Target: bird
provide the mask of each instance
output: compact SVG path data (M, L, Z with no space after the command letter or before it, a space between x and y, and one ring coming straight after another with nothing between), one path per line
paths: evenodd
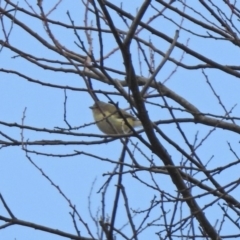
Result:
M134 128L142 125L141 121L136 118L131 114L122 109L118 108L114 105L109 103L106 103L101 101L97 101L90 108L92 110L93 116L99 129L104 133L107 134L111 134L115 135L120 134L126 134L131 132L131 128L127 125L127 123Z

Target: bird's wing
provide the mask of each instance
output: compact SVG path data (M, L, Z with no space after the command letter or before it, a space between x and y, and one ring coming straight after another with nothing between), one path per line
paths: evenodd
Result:
M125 118L132 118L132 119L135 119L135 117L131 114L123 110L120 110L121 111L121 115L118 113L119 117L122 118L122 116L124 116ZM123 115L121 116L121 115Z
M136 119L133 115L129 113L124 110L120 109L117 109L113 104L109 109L111 113L112 114L116 116L116 118L118 118L122 119L123 117L127 118ZM119 113L120 111L121 113L121 114Z

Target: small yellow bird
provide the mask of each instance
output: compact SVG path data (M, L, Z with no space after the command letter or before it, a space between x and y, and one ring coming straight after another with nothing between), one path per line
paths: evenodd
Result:
M131 127L137 127L142 125L140 121L139 120L129 113L122 109L118 109L112 104L106 103L101 101L97 101L94 105L89 108L92 109L93 115L94 118L98 127L103 133L108 134L124 134L129 133L132 131L131 130L126 123L126 120Z

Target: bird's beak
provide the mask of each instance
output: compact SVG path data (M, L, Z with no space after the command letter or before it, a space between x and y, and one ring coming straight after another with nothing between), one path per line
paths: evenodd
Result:
M90 106L92 107L88 107L91 109L93 109L93 106Z

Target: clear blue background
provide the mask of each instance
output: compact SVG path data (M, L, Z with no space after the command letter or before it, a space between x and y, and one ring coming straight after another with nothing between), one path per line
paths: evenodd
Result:
M30 163L21 147L7 147L0 150L0 191L14 214L17 218L75 234L73 223L69 214L71 210L68 203L40 172ZM31 158L44 172L58 186L77 208L84 220L89 226L95 236L97 231L88 211L88 197L94 181L91 199L92 214L100 219L101 215L101 194L97 193L108 177L102 174L111 173L115 165L108 162L82 155L60 158L29 154ZM64 90L43 86L29 82L14 74L0 72L0 92L1 96L0 107L0 121L21 124L24 110L27 108L23 125L52 129L56 127L67 127L63 120L64 108ZM178 68L176 73L166 82L166 86L182 96L204 113L211 113L224 116L224 112L208 86L201 70L189 70ZM0 52L0 68L18 71L36 80L48 83L79 88L86 88L82 77L75 74L50 71L42 69L20 57L12 58L17 55L5 48ZM209 169L224 165L236 159L229 150L228 141L238 154L239 148L239 136L234 133L219 129L211 134L197 152L205 164L213 156L212 160L208 165ZM221 64L238 64L239 54L239 49L228 42L224 41L201 38L182 30L178 41ZM29 146L28 149L51 154L63 154L72 153L76 150L98 155L103 158L118 161L122 148L119 139L109 143L99 145L45 146ZM67 90L67 119L72 127L82 126L93 122L92 114L89 108L94 102L87 92ZM206 69L206 73L213 86L229 111L239 100L239 79L228 75L218 70ZM67 60L43 46L15 24L10 36L10 44L40 58L49 58L53 60ZM130 206L135 209L144 209L148 207L153 197L156 193L145 187L129 174L124 177L123 183L129 198ZM83 4L79 1L63 1L48 18L70 24L66 12L69 11L76 26L83 26L85 10ZM19 226L12 226L0 231L0 239L60 239L63 237ZM72 30L50 25L55 38L64 46L70 50L80 54L85 55L74 43L77 39ZM95 138L67 136L24 130L24 139L30 141L40 140L91 141ZM211 127L188 123L180 125L192 144L198 130L198 143L210 132ZM44 30L43 25L38 19L31 18L18 11L15 17L53 44ZM161 15L149 25L174 38L176 26ZM159 126L168 137L175 141L185 150L189 151L174 124L164 125ZM159 185L160 189L176 196L175 188L168 175L154 174L155 179ZM168 110L146 104L151 121L171 119ZM104 61L106 66L124 71L123 61L119 50ZM170 44L144 31L139 35L147 41L151 38L152 43L164 53L168 50ZM238 178L239 168L233 168L215 177L223 185ZM106 212L110 217L116 188L116 178L115 176L107 193ZM118 7L122 2L124 10L134 15L143 1L113 1ZM159 139L171 155L175 164L179 166L183 156L162 139ZM157 76L157 81L163 82L171 73L176 66L169 61ZM0 130L17 140L21 141L21 129L0 125ZM218 206L206 210L206 216L213 225L217 219L221 218L222 214ZM114 38L110 33L103 36L104 44L104 54L109 53L116 45ZM119 227L128 222L121 198L116 224ZM141 74L139 64L136 44L133 40L132 49L133 62L137 75ZM184 20L183 27L199 34L206 35L206 30ZM102 134L94 124L75 131L81 133ZM107 91L116 91L113 87L93 80L94 89ZM95 58L99 59L98 33L92 32L93 43ZM110 11L117 27L127 31L127 27L117 15ZM191 6L213 21L212 17L202 9L198 1L192 1ZM155 233L160 229L151 227L141 238L146 240L146 236L157 239ZM221 234L235 233L236 229L230 224L226 223L222 229ZM200 64L201 62L185 54L183 62L190 65ZM120 107L125 108L129 106L122 97L112 97L115 102L119 101ZM203 197L196 200L203 208L213 197ZM164 14L180 23L181 18L167 9ZM141 164L148 168L149 164L137 150L136 157ZM44 1L43 5L46 12L54 6L56 2ZM150 7L142 19L145 21L156 12ZM142 72L145 78L150 75L142 57ZM171 56L179 60L183 52L176 48ZM83 225L77 222L82 236L89 237ZM86 47L88 47L84 31L77 30ZM143 179L151 183L149 173L138 173ZM24 0L19 0L19 6L30 11ZM9 216L1 203L0 204L0 215ZM190 117L189 114L178 111L176 117ZM88 21L95 25L95 17L89 13ZM239 105L234 108L233 116L239 116ZM152 153L140 144L142 150L150 157ZM111 74L112 78L124 80L124 76ZM36 1L28 1L38 13ZM156 66L163 60L156 54L155 62ZM167 100L170 106L181 107L171 100ZM9 29L11 22L4 17L4 23ZM162 166L162 162L154 156L156 165ZM160 214L158 209L151 217L149 221ZM172 204L166 204L166 211L171 211ZM235 197L239 195L239 187L234 191ZM183 215L188 217L189 211L185 208ZM163 104L162 99L156 99L157 104ZM107 101L105 97L99 94L100 100ZM230 13L224 4L225 15ZM181 4L177 2L173 6L181 8ZM141 218L137 217L133 220L139 223ZM193 194L201 193L194 188ZM126 161L131 165L131 160L127 157ZM3 35L0 31L0 39L4 40ZM138 142L136 138L131 138L134 143ZM61 66L71 69L71 66ZM153 3L157 6L161 8L159 4ZM129 235L129 227L126 231Z

